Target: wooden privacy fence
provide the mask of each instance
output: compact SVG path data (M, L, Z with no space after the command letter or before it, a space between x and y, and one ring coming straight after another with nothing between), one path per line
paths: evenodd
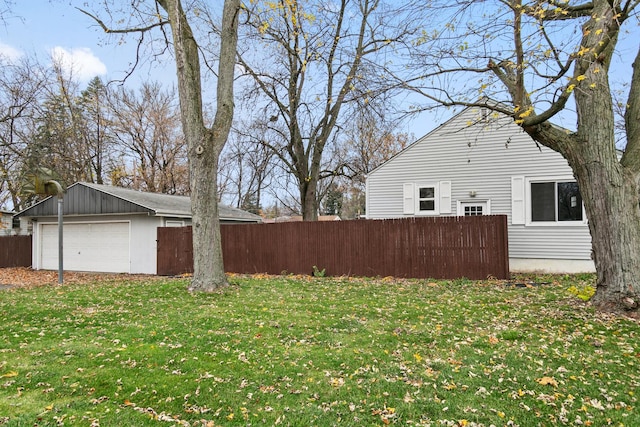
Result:
M13 267L31 267L32 263L32 237L28 235L29 236L0 236L0 268Z
M397 277L447 279L465 277L470 279L501 278L509 278L507 231L506 215L488 216L422 218L320 222L298 222L267 224L221 225L225 271L238 273L311 274L316 269L332 276L392 276ZM193 271L191 227L176 228L158 228L158 275L175 275Z

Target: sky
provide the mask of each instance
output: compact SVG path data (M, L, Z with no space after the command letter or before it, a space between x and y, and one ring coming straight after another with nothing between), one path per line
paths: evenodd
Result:
M136 58L134 37L125 38L124 44L120 36L108 36L91 18L77 10L74 6L82 6L85 0L12 0L11 13L3 17L4 23L0 20L0 54L12 58L18 58L23 55L36 56L43 64L55 57L68 70L73 70L73 76L83 84L87 84L95 75L106 81L124 79ZM175 64L168 54L159 60L142 64L128 79L126 84L135 87L143 81L157 81L169 85L175 84ZM453 111L442 109L435 113L427 112L413 118L401 131L413 133L415 137L420 137L451 116ZM621 49L621 54L613 60L620 61L612 66L612 79L616 80L616 72L620 72L626 81L631 70L630 64L637 51L637 38L627 37L625 42L630 45ZM631 31L636 31L638 27L630 26Z
M135 44L131 37L128 43L121 44L117 36L110 37L87 16L72 6L82 5L82 1L58 0L16 0L11 7L11 13L4 17L5 22L0 24L0 54L10 58L18 58L24 55L37 57L41 62L46 63L52 58L56 59L82 83L86 83L97 76L107 81L123 79L135 59ZM154 80L173 82L175 78L175 70L170 58L164 61L142 66L131 78L134 84L152 76Z
M68 70L73 70L74 77L83 85L96 76L101 77L104 81L119 80L125 77L135 59L135 43L133 37L128 37L128 42L120 44L120 36L107 36L102 29L89 17L77 10L74 6L82 6L83 0L14 0L11 10L11 15L5 17L4 26L0 21L0 54L10 58L18 58L23 55L36 56L43 64L55 57ZM145 80L159 81L168 85L175 84L175 66L172 58L166 54L163 60L140 65L132 76L128 77L126 86L135 87ZM401 131L412 133L417 137L421 136L443 121L442 114L438 114L437 121L415 119L407 123Z

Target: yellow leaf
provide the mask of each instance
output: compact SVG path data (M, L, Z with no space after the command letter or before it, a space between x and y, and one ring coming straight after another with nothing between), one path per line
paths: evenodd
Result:
M0 376L3 378L7 378L14 377L18 376L18 372L14 371L10 371Z
M539 384L544 385L550 385L554 387L557 387L558 385L557 381L552 377L545 376L536 380Z
M534 109L530 108L520 114L519 117L522 118L530 116Z
M586 76L584 75L580 75L576 77L577 82L578 81L582 81L586 79Z
M53 405L49 405L45 407L46 412L47 411L51 411L53 409Z

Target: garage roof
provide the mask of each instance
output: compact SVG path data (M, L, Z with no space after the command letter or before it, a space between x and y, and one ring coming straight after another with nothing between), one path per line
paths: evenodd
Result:
M145 192L124 188L98 184L79 182L69 186L64 196L64 215L92 215L138 213L144 213L151 215L187 218L191 217L191 206L189 197ZM20 212L16 216L34 217L57 216L57 197L50 197ZM245 211L219 204L219 215L221 221L261 222L261 217Z

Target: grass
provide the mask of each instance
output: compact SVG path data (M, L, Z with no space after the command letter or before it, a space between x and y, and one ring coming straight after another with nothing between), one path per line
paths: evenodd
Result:
M263 425L302 426L364 425L469 426L640 425L640 353L638 342L640 327L635 321L595 314L575 293L593 283L592 275L537 278L544 286L517 287L495 282L287 277L232 277L233 286L214 294L188 294L186 280L111 283L10 290L0 294L0 425L23 426L69 425L88 426L152 425L229 426Z

